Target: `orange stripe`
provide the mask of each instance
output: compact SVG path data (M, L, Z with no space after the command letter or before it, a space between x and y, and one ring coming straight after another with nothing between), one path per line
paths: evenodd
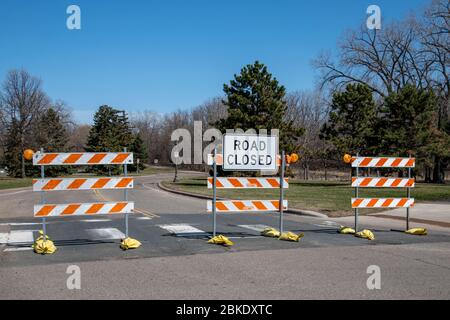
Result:
M122 178L119 182L115 187L119 188L123 188L128 186L133 180L133 178Z
M46 183L47 184L42 187L42 190L52 190L56 188L62 181L63 180L59 180L55 179L56 180L51 180Z
M88 179L77 179L73 180L67 188L69 190L75 189L79 189L85 182Z
M223 202L218 201L217 203L216 201L216 209L222 211L229 211L229 209L225 206Z
M413 167L415 163L415 158L410 158L412 159L409 159L406 165L406 167Z
M78 204L70 204L72 205L68 205L62 212L61 215L70 215L74 214L77 209L82 205Z
M375 166L376 167L381 167L386 163L388 159L386 158L380 158L379 161L378 160Z
M253 203L258 210L267 210L267 208L262 201L253 201Z
M246 210L246 208L247 208L243 202L239 201L234 201L233 203L238 209L242 211L242 210Z
M373 207L377 204L378 200L379 199L371 199L367 205L367 207Z
M248 178L249 185L254 186L258 187L256 188L261 188L262 186L260 182L259 183L258 179L252 178Z
M372 178L366 178L362 179L362 180L360 184L361 187L364 187L368 185L372 180Z
M354 199L356 200L352 203L352 207L360 207L358 206L362 203L363 199L359 198L358 199Z
M91 164L95 164L100 162L105 156L106 158L106 154L104 153L100 153L96 154L90 159L89 160L87 163Z
M402 179L394 179L394 180L391 186L394 187L396 187L401 183Z
M93 204L86 212L86 214L95 214L101 210L103 208L104 204Z
M112 213L116 213L121 212L123 208L128 204L126 203L118 203L109 211Z
M380 178L378 182L376 183L376 187L381 187L385 185L388 180L387 178Z
M393 201L393 199L387 199L383 202L382 207L389 207L389 206Z
M128 158L129 154L127 153L120 153L122 154L118 154L111 162L112 163L122 163Z
M352 184L354 184L356 182L357 178L356 177L352 177Z
M243 186L238 179L232 178L228 178L227 180L234 186L232 187L238 188L242 188Z
M408 199L402 198L404 199L401 199L397 205L399 207L403 207L406 203Z
M32 182L33 186L38 180L37 179L33 179Z
M273 204L271 205L275 206L275 207L278 211L280 208L280 202L278 200L274 200L270 202Z
M272 187L280 187L280 185L277 179L274 179L268 178L267 181Z
M68 164L75 164L82 156L82 154L72 154L64 160L63 163Z
M372 159L373 158L366 157L365 159L364 157L359 166L365 166L369 165Z
M111 179L109 178L100 178L92 185L91 189L99 189L104 187Z
M52 162L58 155L59 154L45 154L42 158L38 163L39 164L48 164Z
M412 178L413 179L408 179L408 181L406 185L406 186L410 187L414 185L414 179Z
M401 162L402 160L401 158L397 158L392 162L391 166L393 167L397 167Z
M51 212L56 206L57 205L45 205L37 212L35 216L48 216Z

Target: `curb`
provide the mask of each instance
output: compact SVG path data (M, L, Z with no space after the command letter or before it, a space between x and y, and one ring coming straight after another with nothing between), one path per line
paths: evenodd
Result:
M164 191L168 192L182 195L195 198L208 200L212 200L212 197L189 192L172 189L165 186L160 182L158 182L157 186ZM328 218L328 216L324 214L317 212L308 210L292 209L288 209L288 210L284 212L291 214L309 216L319 218ZM230 199L217 197L218 200L228 200Z

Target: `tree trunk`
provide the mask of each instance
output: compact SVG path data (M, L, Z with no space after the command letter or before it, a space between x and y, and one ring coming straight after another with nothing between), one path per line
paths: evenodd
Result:
M443 184L444 182L444 172L441 159L440 157L436 156L435 158L435 162L433 170L433 183L439 184Z

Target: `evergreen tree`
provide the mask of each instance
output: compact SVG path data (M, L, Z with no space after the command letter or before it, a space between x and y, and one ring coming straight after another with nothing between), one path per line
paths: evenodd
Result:
M67 143L69 139L67 131L61 120L60 115L52 108L48 108L40 118L34 131L35 133L35 142L37 149L43 148L45 152L65 152L66 150ZM67 166L48 166L45 170L46 176L56 176L70 173L71 168ZM38 167L33 167L29 162L27 170L32 170L35 176L40 174L40 171Z
M443 131L438 129L437 122L437 101L433 92L428 90L421 90L408 84L397 93L393 93L386 98L382 111L381 123L382 143L383 148L387 154L399 156L407 156L410 150L418 160L417 162L426 168L432 168L434 164L434 157L448 157L450 154L450 140L448 135ZM426 180L430 181L431 178L427 172ZM434 180L434 182L443 182Z
M148 152L144 142L139 133L134 135L133 143L131 144L130 151L133 152L134 160L134 164L130 166L130 170L135 171L137 171L137 159L139 159L139 169L142 170L145 168L145 163L147 162L148 158Z
M220 130L224 132L228 129L241 129L245 131L250 129L254 129L258 132L259 129L266 129L269 135L271 129L279 129L280 139L280 149L289 153L295 151L298 147L296 144L297 139L303 133L303 129L294 127L292 121L285 121L284 117L287 107L285 99L285 89L268 71L266 66L256 61L254 64L245 66L241 71L239 75L235 75L233 80L228 84L224 84L224 91L227 98L222 102L228 107L228 117L217 122L215 124Z
M125 147L129 150L132 142L133 142L133 138L128 119L125 114L118 110L106 105L100 106L94 117L94 124L91 128L89 134L86 149L89 152L122 152ZM109 172L110 168L112 173L117 174L120 172L121 168L114 166L95 166L92 170L99 172Z
M377 109L370 89L366 85L358 84L348 84L345 91L334 93L328 122L322 128L320 137L332 143L335 147L340 155L347 153L354 155L358 154L367 155L373 154L377 146L377 141L374 129L377 122Z

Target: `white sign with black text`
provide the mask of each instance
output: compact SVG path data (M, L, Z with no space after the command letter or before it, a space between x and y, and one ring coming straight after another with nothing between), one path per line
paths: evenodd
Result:
M261 170L276 170L277 168L276 158L278 150L278 138L275 136L259 135L237 134L225 134L223 137L223 170L248 170L252 171Z

